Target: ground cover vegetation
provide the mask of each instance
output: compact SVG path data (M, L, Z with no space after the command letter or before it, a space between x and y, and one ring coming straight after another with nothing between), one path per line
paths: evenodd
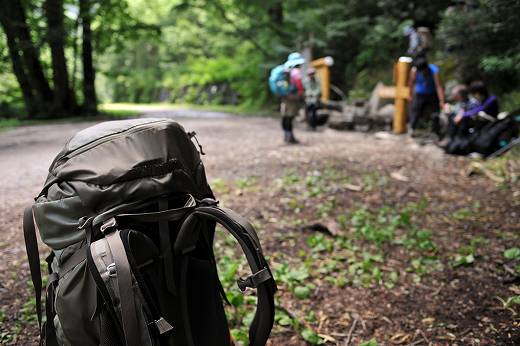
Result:
M518 328L518 309L520 305L520 291L517 281L520 270L519 239L509 224L500 222L500 229L487 228L479 222L486 218L486 225L496 224L501 206L481 205L478 194L471 193L463 203L447 203L446 198L421 189L420 196L400 198L390 196L400 188L385 172L347 172L337 167L327 165L314 170L289 169L267 187L260 187L267 182L253 176L231 181L217 179L212 183L223 203L239 204L241 195L256 196L248 202L254 205L255 225L267 241L267 248L280 291L277 300L277 314L273 340L291 340L290 345L317 344L343 345L347 342L360 345L413 344L449 344L453 342L496 344L514 344ZM233 239L219 236L216 242L220 276L228 295L228 310L234 339L247 345L247 327L252 319L256 302L254 295L244 295L236 289L235 276L247 273L246 264L232 249ZM357 300L377 296L381 306L369 306ZM261 203L268 196L276 196L276 205ZM358 194L350 202L344 194ZM382 190L387 191L383 200L379 199ZM451 199L463 191L454 191ZM503 187L510 193L511 184Z

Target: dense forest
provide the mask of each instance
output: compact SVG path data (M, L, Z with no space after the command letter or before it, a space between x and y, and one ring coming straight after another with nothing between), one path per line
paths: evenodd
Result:
M54 117L96 113L98 102L164 102L210 104L233 104L256 109L268 104L270 97L266 81L270 69L284 60L289 52L306 49L315 57L330 55L335 59L331 81L352 98L366 97L379 79L391 83L393 62L406 51L407 42L402 30L409 25L429 27L436 43L429 58L441 66L444 80L468 81L479 77L490 83L492 91L500 96L505 109L519 106L520 92L517 88L520 78L520 23L516 18L520 10L520 2L516 0L419 1L387 0L347 1L269 0L176 0L0 0L0 116Z

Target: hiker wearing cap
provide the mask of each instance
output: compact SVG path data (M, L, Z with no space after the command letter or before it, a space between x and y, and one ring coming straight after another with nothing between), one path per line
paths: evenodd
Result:
M287 60L284 65L285 68L289 70L290 82L291 86L290 91L287 95L283 96L281 102L282 128L284 132L284 142L294 144L298 143L293 132L293 119L297 116L302 105L302 102L304 98L304 89L302 81L301 71L300 67L306 61L299 52L294 52L289 55Z
M314 68L311 67L307 69L307 78L304 84L305 93L305 97L306 115L308 123L311 129L315 130L317 125L317 111L320 106L321 86L315 76L316 72Z

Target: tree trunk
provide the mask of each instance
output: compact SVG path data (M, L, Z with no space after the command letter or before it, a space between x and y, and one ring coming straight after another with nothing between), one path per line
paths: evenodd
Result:
M91 12L90 14L91 6L90 0L79 0L80 8L80 14L82 30L82 52L83 74L83 91L84 95L83 112L87 114L93 114L97 113L97 101L95 87L95 72L93 64L92 49Z
M65 42L64 14L63 11L63 0L45 0L44 4L44 8L47 20L48 31L47 34L47 41L51 50L54 91L54 96L52 106L52 111L57 115L69 115L75 111L76 105L75 96L69 82L69 78L64 50Z
M26 104L27 111L31 117L39 115L48 116L50 109L50 102L53 98L53 93L43 72L42 66L39 59L39 53L32 41L23 6L21 1L16 1L0 0L0 22L8 39L8 44L14 72L17 78L23 93Z
M268 8L268 15L270 19L271 23L275 24L277 26L281 27L283 24L284 20L283 9L283 5L281 1L274 3L273 5Z
M3 28L7 38L7 43L9 51L9 55L11 60L13 71L17 79L21 89L27 111L29 115L33 115L37 113L39 107L38 102L34 95L23 65L18 46L17 41L11 31L10 25L6 24L5 19L0 11L0 22Z

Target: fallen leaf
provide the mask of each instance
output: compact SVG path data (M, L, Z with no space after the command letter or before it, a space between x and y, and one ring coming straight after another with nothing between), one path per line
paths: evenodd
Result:
M328 342L336 343L336 339L329 335L323 334L318 334L318 336L322 338L324 340Z
M349 190L357 192L362 191L363 187L358 185L348 184L347 183L344 187Z
M409 334L400 332L393 335L390 339L393 344L401 344L408 343L411 339L411 335Z
M422 319L422 323L428 326L434 325L433 324L435 320L433 317L430 317Z
M390 176L394 179L399 181L408 182L409 180L409 178L398 171L395 171L390 174Z

